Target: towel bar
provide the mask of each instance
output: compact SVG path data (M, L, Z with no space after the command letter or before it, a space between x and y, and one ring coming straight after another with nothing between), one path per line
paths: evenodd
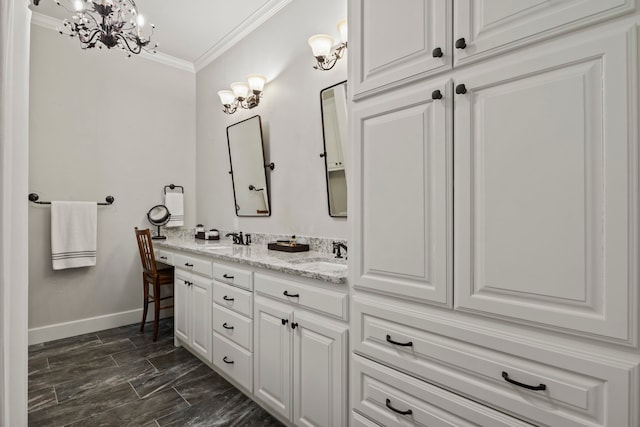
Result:
M39 201L39 195L36 193L30 193L28 197L29 201L38 204L50 205L52 203L49 201ZM113 204L114 200L115 200L113 196L108 196L105 198L106 202L99 202L96 204L103 206L107 206Z

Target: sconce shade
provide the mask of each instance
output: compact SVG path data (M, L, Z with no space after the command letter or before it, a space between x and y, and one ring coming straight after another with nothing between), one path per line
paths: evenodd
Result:
M258 74L251 74L247 76L247 80L250 88L253 91L262 92L265 84L266 82L266 77L262 75Z
M236 98L240 98L245 99L249 96L250 90L250 88L248 84L243 82L235 82L230 85L232 91Z
M229 90L222 90L218 92L219 97L220 95L221 103L224 105L231 105L235 102L235 97L233 92Z
M337 25L337 29L339 30L341 38L341 42L343 43L347 43L348 35L348 30L347 19L342 19L344 20L339 21Z
M315 57L326 57L330 55L331 49L333 45L333 38L327 35L323 34L317 34L312 36L308 39L308 43L311 47Z

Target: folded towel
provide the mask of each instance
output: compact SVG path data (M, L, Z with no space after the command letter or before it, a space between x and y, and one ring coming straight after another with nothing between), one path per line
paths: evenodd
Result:
M51 244L53 269L56 270L96 265L97 229L97 202L69 202L51 201Z
M165 227L178 227L184 225L184 193L166 193L165 196L165 205L169 211L171 215L168 223Z

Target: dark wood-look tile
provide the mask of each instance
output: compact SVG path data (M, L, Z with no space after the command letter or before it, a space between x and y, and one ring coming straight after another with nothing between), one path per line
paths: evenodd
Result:
M81 379L86 376L90 376L104 368L115 367L116 365L112 358L108 356L100 359L92 360L88 362L83 362L47 370L42 370L29 374L28 379L28 386L30 392L46 387L59 385L65 382Z
M48 371L50 370L48 361L46 357L40 357L36 358L28 359L28 372L30 376L37 373Z
M173 386L187 402L192 405L204 400L212 399L216 396L227 392L235 387L221 376L210 370L211 374L194 380L175 385Z
M153 343L153 323L148 321L145 325L144 332L135 335L130 337L132 341L137 347L141 347ZM173 322L169 322L162 320L159 325L158 340L169 337L173 338L174 336Z
M157 369L161 370L170 368L193 359L198 359L188 351L182 347L178 347L174 351L164 355L154 357L149 359L149 360Z
M29 346L28 355L29 359L54 356L59 356L68 353L73 353L81 349L100 346L102 343L96 334L85 334L79 336L67 338L36 345Z
M167 388L172 387L174 383L203 365L201 361L193 356L182 361L172 366L168 366L163 369L141 376L130 382L142 399L151 395Z
M49 364L52 369L59 367L100 359L116 353L135 348L133 343L127 338L93 347L79 349L75 351L49 357Z
M56 386L55 387L59 403L72 399L76 399L89 394L96 393L114 386L128 382L132 382L139 378L144 377L155 371L155 368L145 360L121 367L110 367L97 370L88 375L78 379L66 382Z
M232 427L284 427L284 424L279 421L258 405L254 405L246 415L229 425Z
M102 390L98 393L89 394L77 399L68 400L45 410L35 411L29 414L28 423L30 427L61 426L95 415L133 401L138 400L138 396L128 382Z
M123 352L114 354L112 356L118 365L123 365L132 363L139 360L153 358L167 354L176 350L173 337L170 337L162 339L159 338L157 342Z
M167 389L147 399L140 399L115 408L106 412L101 413L75 423L70 424L70 426L77 427L85 426L90 427L112 426L116 427L125 426L139 426L150 423L154 420L187 408L188 404L184 401L176 391L172 389Z
M46 408L57 405L57 401L55 391L53 387L47 387L34 392L30 392L28 398L28 412L30 412Z
M190 427L211 426L230 426L232 422L251 410L252 406L256 404L238 390L234 388L211 399L203 400L196 404L186 409L161 418L155 419L161 427L168 426Z

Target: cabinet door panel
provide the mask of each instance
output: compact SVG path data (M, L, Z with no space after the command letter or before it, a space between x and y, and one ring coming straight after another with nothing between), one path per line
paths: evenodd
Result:
M294 423L299 426L338 427L347 425L347 409L345 403L347 395L346 389L347 367L346 355L347 349L347 328L324 319L307 313L296 311L294 315L294 322L298 324L294 332L293 372L294 396Z
M631 88L632 69L637 60L635 31L580 41L575 44L559 41L546 47L543 55L513 57L513 62L469 70L457 76L458 83L465 83L468 92L455 98L455 266L457 308L515 319L626 342L633 340L637 314L630 308L629 301L635 293L631 267L636 244L633 240L637 209L633 202L638 189L637 162L637 142L630 129L629 108L637 102Z
M353 92L355 99L364 94L370 94L418 79L427 75L449 69L451 65L450 39L452 16L451 0L405 0L398 2L371 0L358 0L350 3L350 29L349 54L353 59L349 61L350 73L349 84L353 86ZM444 54L440 57L434 57L433 52L438 47Z
M191 273L185 273L178 269L175 270L174 289L175 298L174 305L174 332L176 336L188 344L190 337L190 315L191 311L190 290L188 284L190 281Z
M510 50L564 32L635 10L635 0L534 0L500 1L454 0L454 39L464 38L468 47L454 50L454 66L484 58L502 51Z
M292 318L292 309L282 304L262 298L256 297L254 303L254 335L255 339L254 348L254 394L264 402L287 419L291 419L291 353L292 339L290 325ZM286 322L283 326L283 318Z
M211 344L212 336L211 323L212 325L211 314L212 309L211 288L211 281L206 279L194 276L191 281L192 283L191 290L192 306L192 348L196 351L208 361L212 362Z
M447 305L451 303L449 260L451 225L448 217L451 213L451 114L450 84L436 86L419 85L399 91L383 100L371 100L354 109L353 120L355 129L354 182L356 188L361 188L361 196L350 201L356 226L352 246L351 280L355 287L402 297ZM444 97L436 100L431 99L433 90L439 90Z

